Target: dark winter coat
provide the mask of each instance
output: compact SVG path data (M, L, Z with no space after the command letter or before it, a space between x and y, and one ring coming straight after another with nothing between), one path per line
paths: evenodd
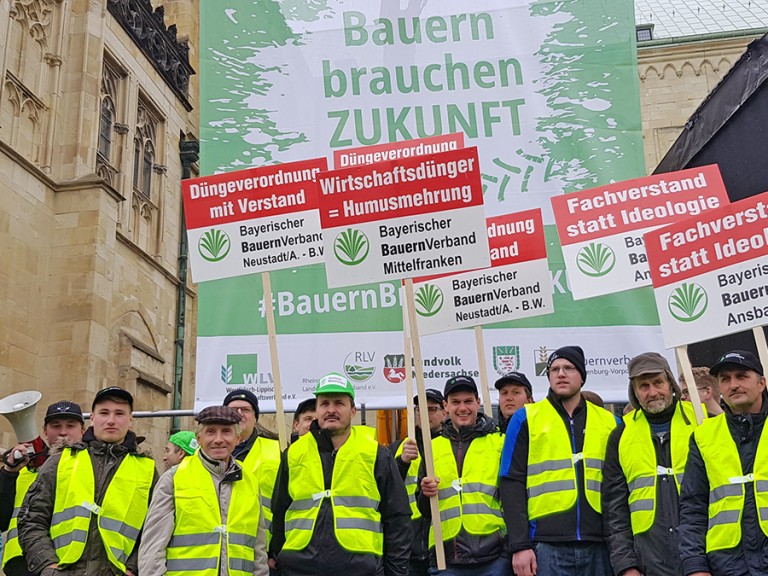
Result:
M447 564L465 565L480 564L495 560L503 554L507 555L505 540L501 534L477 535L469 534L462 528L456 538L443 542ZM474 439L483 437L489 434L499 434L492 419L480 413L474 426L463 427L457 430L449 418L444 424L442 435L449 440L457 463L458 475L462 475L464 459L471 443ZM421 493L421 481L426 475L426 468L423 460L419 472L417 492L417 505L424 518L431 519L430 500ZM432 548L430 555L432 564L436 566L435 552Z
M39 575L47 565L58 563L56 552L49 533L56 495L57 471L62 452L58 452L51 455L41 469L38 478L33 484L23 502L19 516L19 539L26 556L29 570ZM105 443L96 439L90 427L81 441L68 448L74 451L87 450L91 457L95 479L95 504L101 504L109 484L123 459L129 454L148 457L139 453L135 434L129 432L122 444ZM74 564L54 572L68 576L114 576L122 573L108 560L96 523L97 517L92 514L85 550L81 558ZM128 569L137 574L139 541L125 564ZM152 488L159 477L155 470Z
M410 507L405 487L392 456L386 447L379 446L374 466L374 475L381 498L380 511L384 538L384 557L346 551L337 542L334 531L334 518L330 499L325 498L320 507L312 537L308 546L300 551L282 550L285 540L285 515L292 501L288 491L289 475L287 456L288 450L283 452L272 499L273 518L270 557L278 559L278 573L282 576L351 576L355 575L378 576L407 576L412 539ZM317 442L323 470L325 488L330 490L336 453L330 437L313 422L310 430Z

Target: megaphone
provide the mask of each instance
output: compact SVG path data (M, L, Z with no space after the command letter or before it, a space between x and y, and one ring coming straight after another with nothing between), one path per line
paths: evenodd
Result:
M27 453L34 467L40 467L45 460L45 444L39 435L34 413L36 404L42 399L42 394L37 391L25 391L10 395L0 400L0 414L10 421L19 443L33 443L27 449ZM17 451L14 455L14 461L21 460L25 456ZM3 455L3 460L7 460L8 453Z

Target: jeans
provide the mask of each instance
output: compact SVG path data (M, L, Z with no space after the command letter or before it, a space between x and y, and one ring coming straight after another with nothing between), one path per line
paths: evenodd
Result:
M537 576L614 576L606 545L602 543L583 542L579 543L546 543L540 542L535 544L535 551L538 569Z
M500 557L495 560L481 564L461 565L449 565L446 570L438 570L432 567L429 572L430 576L513 576L511 565L511 558Z

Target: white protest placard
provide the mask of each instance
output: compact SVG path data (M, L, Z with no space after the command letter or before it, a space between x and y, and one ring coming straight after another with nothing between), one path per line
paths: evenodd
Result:
M324 262L322 236L317 206L317 188L313 178L328 167L326 159L320 158L208 176L182 181L183 199L194 282L200 282Z
M490 263L485 226L482 188L476 148L466 148L447 152L320 173L317 178L319 192L318 203L324 240L327 283L331 288L488 267Z
M419 156L429 155L464 148L464 134L460 132L424 138L367 146L334 150L334 168L336 169L395 160Z
M574 301L650 285L651 277L643 242L643 234L653 229L692 216L700 216L729 203L727 194L717 165L710 165L676 172L648 176L554 197L551 201Z
M665 344L671 348L753 328L768 323L768 192L644 234L657 305Z
M414 278L416 308L420 333L428 334L552 313L554 309L552 297L552 283L548 265L541 208L489 218L486 222L491 262L491 268L437 277Z

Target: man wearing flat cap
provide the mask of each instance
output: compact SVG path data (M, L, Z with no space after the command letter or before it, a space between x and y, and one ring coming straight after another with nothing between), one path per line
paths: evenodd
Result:
M577 346L563 346L548 357L547 372L550 388L546 399L525 406L514 414L507 428L500 469L500 490L515 575L520 576L579 576L583 574L594 576L613 576L604 537L601 499L602 471L608 437L617 424L616 418L609 412L585 400L580 393L587 376L583 350Z
M734 350L719 357L709 371L717 380L725 405L723 414L705 420L693 433L680 498L679 548L683 575L739 576L768 574L768 435L765 424L768 413L768 398L763 368L759 360L750 351Z
M666 359L658 353L646 352L631 359L628 365L630 403L637 408L625 416L623 424L614 430L609 438L603 474L602 502L611 562L616 574L627 576L647 574L662 576L681 576L676 529L679 523L679 488L684 476L688 453L690 436L696 424L693 406L680 400L681 393Z
M78 404L67 400L62 400L48 406L44 419L43 434L46 444L43 454L30 460L27 454L27 446L32 443L19 444L9 451L4 464L0 470L0 531L8 530L3 555L3 570L7 576L26 576L31 574L27 568L27 564L18 540L17 517L24 498L29 488L37 477L39 469L48 457L49 449L60 449L65 445L70 445L81 441L85 429L82 411ZM24 456L17 461L14 456L19 453Z
M133 407L133 397L128 391L118 387L109 387L99 391L93 400L90 419L91 424L80 441L51 456L40 471L37 481L31 486L21 508L18 519L19 538L30 572L44 576L59 574L70 576L136 574L138 563L138 546L151 495L157 476L153 459L140 451L136 436L130 429Z
M159 576L190 573L214 576L268 576L264 522L258 502L259 487L256 476L244 469L232 454L240 436L241 415L233 408L222 406L204 408L196 417L198 424L195 436L200 450L169 470L160 478L150 506L139 552L139 567L141 576Z
M270 548L270 561L281 576L407 576L411 541L410 512L406 491L389 450L377 443L374 428L351 425L356 412L353 385L343 375L332 373L319 379L315 392L317 420L310 426L310 432L302 436L283 453L273 500L273 536Z
M428 538L431 522L428 518L424 518L418 508L416 501L416 494L418 475L423 456L424 439L420 424L420 409L418 401L418 394L413 399L415 410L415 439L406 438L391 445L390 450L394 455L398 468L403 479L408 493L412 516L412 526L414 534L413 544L409 564L409 576L426 576L429 568L429 553ZM427 408L431 439L437 438L441 433L445 419L444 400L442 393L435 389L426 389Z
M267 540L267 546L271 538L271 524L272 520L271 499L275 484L281 451L278 441L260 436L256 426L259 416L259 406L257 397L252 391L245 389L236 389L231 391L225 396L223 404L236 410L241 415L240 430L240 441L234 449L233 456L242 463L243 467L256 475L259 483L262 507L265 521Z
M533 402L532 387L527 377L523 372L513 371L505 374L495 382L494 386L499 392L499 428L502 433L505 433L509 422L515 412L525 405Z

